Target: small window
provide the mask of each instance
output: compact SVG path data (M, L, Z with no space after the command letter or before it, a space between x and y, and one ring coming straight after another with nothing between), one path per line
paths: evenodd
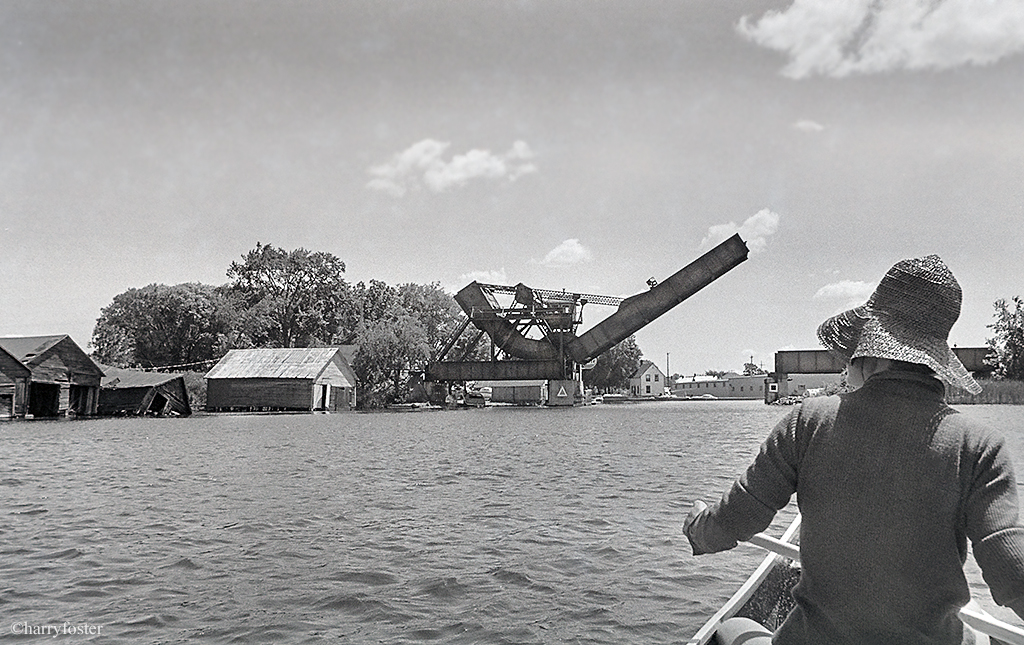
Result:
M654 376L654 380L655 382L659 382L660 378L660 374L655 374Z
M647 385L649 386L646 386L646 393L649 394L650 394L651 390L651 386Z
M652 375L649 374L645 375L645 380L648 382L652 381L651 380L651 376Z

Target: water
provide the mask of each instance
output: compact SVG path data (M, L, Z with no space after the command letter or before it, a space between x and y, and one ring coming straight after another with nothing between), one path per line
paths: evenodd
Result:
M34 637L20 633L50 625L82 634L58 634L58 642L135 643L676 643L684 640L731 594L763 555L752 546L694 559L679 526L692 498L714 500L753 457L764 434L788 410L750 402L700 401L555 409L489 408L465 411L366 414L197 416L189 419L95 420L69 422L19 422L0 425L0 642L53 641L52 634ZM1024 407L966 405L963 410L1010 431L1016 463L1024 465ZM789 510L776 519L776 534L792 515Z

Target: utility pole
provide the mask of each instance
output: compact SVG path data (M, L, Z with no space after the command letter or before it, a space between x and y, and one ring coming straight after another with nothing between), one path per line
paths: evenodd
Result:
M666 370L665 389L671 393L672 391L671 374L669 366L669 358L670 354L666 351Z

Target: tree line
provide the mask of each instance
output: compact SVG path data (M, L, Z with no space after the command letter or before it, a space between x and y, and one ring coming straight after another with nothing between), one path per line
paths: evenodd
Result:
M268 348L358 345L352 366L357 378L357 400L362 408L373 408L404 401L412 375L424 369L435 353L461 326L466 315L439 283L390 285L377 280L352 284L344 279L345 263L333 254L300 248L290 251L259 243L238 262L232 262L226 272L229 282L217 286L198 283L171 285L156 284L125 290L100 312L90 343L97 362L118 367L205 371L232 348ZM626 387L642 356L633 336L598 359L597 366L586 374L587 384L605 390ZM468 327L458 338L451 353L469 360L486 360L490 354L486 346L471 347L477 335Z

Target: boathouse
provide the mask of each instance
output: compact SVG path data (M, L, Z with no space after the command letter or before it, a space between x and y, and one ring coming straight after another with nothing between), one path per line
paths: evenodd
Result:
M339 411L353 409L356 404L356 378L350 364L356 349L354 345L316 348L232 349L206 374L207 386L207 411Z
M150 372L117 368L108 366L101 366L104 373L99 393L98 414L108 416L140 416L145 415L168 416L189 416L192 411L183 375L178 374Z
M19 337L0 337L0 347L30 372L23 398L18 395L18 382L14 383L12 416L40 418L97 414L98 394L103 373L87 354L67 335ZM5 378L10 378L8 368L4 368Z
M25 401L32 372L6 350L0 347L0 420L6 420L25 415Z

